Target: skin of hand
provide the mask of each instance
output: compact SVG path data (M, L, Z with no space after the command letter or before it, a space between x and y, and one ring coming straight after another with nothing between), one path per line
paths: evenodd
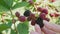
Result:
M57 33L53 31L48 29L44 26L44 27L40 29L45 33L43 34L55 34Z
M44 34L56 34L56 33L48 29L44 26L43 28L40 28L39 25L36 24L35 27L35 31L31 31L30 34L42 34L42 32L43 30Z
M40 29L39 25L35 24L35 31L31 31L30 34L42 34L41 31L41 27Z
M59 32L60 34L60 25L52 24L44 20L43 22L46 28L47 28L56 32Z

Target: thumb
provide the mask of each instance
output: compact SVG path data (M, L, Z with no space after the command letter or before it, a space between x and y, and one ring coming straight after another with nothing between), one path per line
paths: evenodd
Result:
M38 24L35 24L35 31L39 33L40 34L41 34L41 29Z

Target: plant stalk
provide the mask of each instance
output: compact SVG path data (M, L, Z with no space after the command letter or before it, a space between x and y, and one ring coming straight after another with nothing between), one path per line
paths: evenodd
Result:
M14 18L11 7L10 10L10 11L12 19L13 21ZM15 27L16 34L18 34L18 31L14 22L14 29Z

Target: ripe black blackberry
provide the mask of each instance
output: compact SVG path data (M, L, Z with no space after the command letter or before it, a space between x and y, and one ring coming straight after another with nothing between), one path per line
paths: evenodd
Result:
M37 24L41 27L39 28L43 28L44 24L43 23L43 18L42 20L39 16L36 20L36 24Z
M30 15L31 11L30 10L27 10L24 12L24 16L28 17Z

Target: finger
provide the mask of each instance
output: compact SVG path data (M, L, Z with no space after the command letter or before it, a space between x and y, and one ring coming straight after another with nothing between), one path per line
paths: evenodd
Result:
M35 24L35 28L36 32L40 33L41 34L41 30L39 26L40 25Z
M47 28L56 32L60 32L60 26L55 24L52 24L44 20L43 22L46 27Z
M48 22L44 20L43 22L46 28L47 27L49 29L53 28L51 27L52 25Z
M44 33L45 34L55 34L57 33L53 31L48 29L45 27L43 27L42 30Z
M31 31L30 34L39 34L35 31Z

